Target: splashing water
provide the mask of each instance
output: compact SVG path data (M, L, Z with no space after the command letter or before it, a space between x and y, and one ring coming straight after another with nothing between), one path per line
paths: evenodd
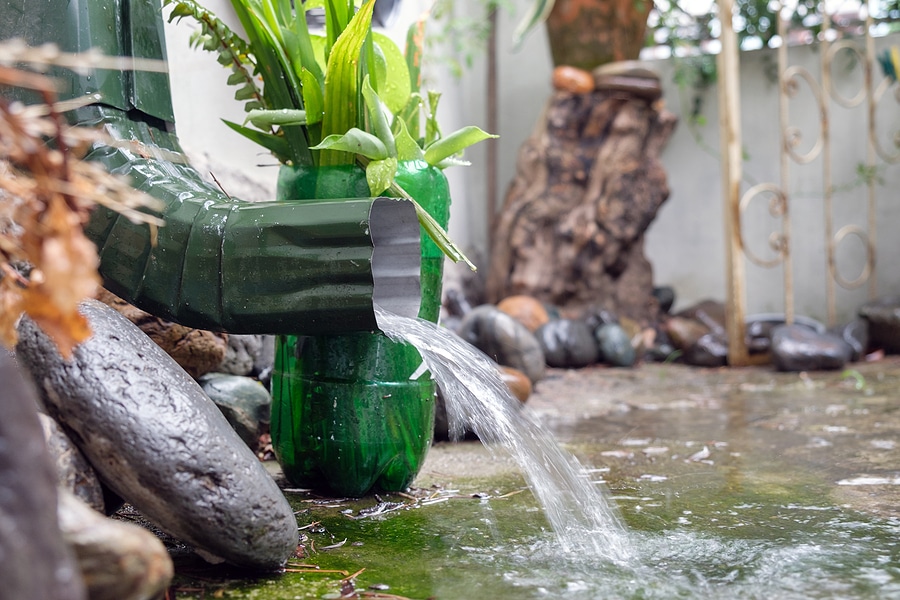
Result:
M458 437L468 427L488 446L498 445L507 450L521 468L532 491L541 504L563 550L610 561L620 565L631 565L634 553L627 531L614 506L610 504L603 489L588 480L582 467L575 457L561 450L552 436L539 425L510 393L492 362L483 354L447 330L429 322L397 316L376 306L375 313L379 328L391 339L407 342L417 348L442 391L452 434Z

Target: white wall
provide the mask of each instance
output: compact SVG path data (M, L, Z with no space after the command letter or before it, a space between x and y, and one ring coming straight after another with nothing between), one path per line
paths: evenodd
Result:
M674 84L671 61L647 61L660 74L667 108L682 118L662 157L668 174L671 195L647 233L646 252L653 265L655 282L675 287L679 308L705 298L725 299L725 249L716 88L703 94L706 126L690 128L688 121L694 92L680 89ZM807 165L791 164L791 206L795 309L800 313L826 319L826 274L821 158ZM551 91L549 54L542 31L534 33L519 53L504 51L501 62L500 132L502 197L514 174L517 148L530 133ZM745 151L745 189L758 182L780 182L777 84L772 80L777 58L773 49L742 53L741 93ZM846 189L834 195L834 231L851 222L866 227L867 187L855 183L857 165L866 159L866 108L844 109L831 100L833 186ZM900 203L894 202L900 185L900 167L879 162L883 184L876 188L878 215L876 275L879 295L900 294ZM782 268L763 269L747 263L748 312L783 312ZM757 198L745 214L744 238L750 249L765 259L775 256L768 246L768 234L781 228L781 222L768 216L768 198ZM800 148L809 149L820 131L815 99L804 88L790 104L791 124L804 132ZM837 88L850 98L862 84L862 69L852 63L849 53L840 53L831 71ZM892 149L893 135L900 131L900 104L890 95L880 103L876 126L885 148ZM852 236L839 246L836 264L847 279L855 279L863 265L862 243ZM848 291L837 287L838 320L849 319L866 299L867 288ZM819 52L817 47L791 48L790 63L804 66L818 78ZM876 52L900 43L900 35L876 39ZM505 21L500 39L510 39L511 19ZM881 81L881 69L876 66L875 81Z
M684 116L663 157L673 193L647 235L647 253L655 268L655 281L675 286L681 305L706 297L725 299L725 248L719 154L717 98L715 88L706 93L703 113L709 122L705 127L691 128L686 120L691 96L673 85L671 63L655 63L666 87L666 99L671 110ZM791 236L796 312L826 319L826 251L822 177L824 161L822 156L808 164L789 163ZM745 183L742 191L759 182L780 182L778 107L777 86L771 77L776 63L775 50L759 50L741 55L741 92ZM867 188L857 182L857 165L866 161L866 108L845 109L832 100L830 105L832 185L843 190L834 194L834 232L850 222L866 228ZM880 173L885 183L876 188L878 214L876 275L879 295L900 293L900 240L895 232L900 223L896 195L900 180L900 167L885 165ZM765 269L747 263L747 299L749 312L783 312L781 267ZM755 254L767 259L776 256L768 246L769 233L781 230L781 222L768 214L768 198L757 197L744 214L744 242ZM805 85L789 105L790 124L803 132L799 148L808 152L820 134L818 103ZM847 61L849 54L838 55L831 72L837 87L849 98L863 85L862 68ZM838 247L837 266L847 279L855 279L865 262L860 241L850 237ZM892 99L883 102L878 115L878 132L886 148L892 144L889 134L900 130L898 104ZM838 322L849 319L866 299L866 287L850 291L837 287ZM818 80L821 57L817 47L791 48L790 63L807 68ZM895 37L875 40L878 49L900 41ZM715 157L693 138L697 134L711 147ZM876 68L876 82L881 80L880 68Z
M647 63L660 72L668 109L684 117L663 155L672 194L647 234L647 254L654 266L656 283L675 287L679 308L708 297L725 300L725 252L715 88L706 92L703 112L708 124L692 130L685 121L691 105L691 92L678 89L672 81L672 65L662 61ZM447 170L454 199L450 230L452 237L475 254L482 254L488 242L484 155L487 143L497 143L499 154L498 178L500 202L513 176L518 149L535 125L550 93L551 62L543 29L534 32L518 52L512 52L509 42L515 18L504 12L500 19L499 116L499 141L482 143L466 152L474 166ZM208 52L187 50L188 21L166 28L177 125L180 138L189 151L210 153L223 168L241 171L271 187L277 168L254 166L275 161L218 122L221 117L242 121L243 111L232 99L234 89L224 84L227 73ZM825 258L819 160L803 167L792 164L792 235L797 312L821 318L825 316ZM779 181L776 87L769 76L775 57L771 50L742 53L741 89L748 181ZM427 76L444 94L439 114L445 133L469 123L485 127L485 68L481 59L458 80L434 64ZM900 222L900 203L892 202L900 183L900 167L883 169L884 185L878 187L879 218L877 274L880 294L900 293L900 237L894 231ZM833 182L837 187L854 181L856 165L865 159L865 112L836 108L833 102ZM782 311L780 268L765 270L747 266L748 312ZM766 247L767 235L781 224L766 216L765 200L756 200L748 212L745 238L749 247L764 256L771 256ZM835 229L851 221L864 226L865 187L851 187L835 197ZM791 104L792 122L804 131L804 145L816 134L818 119L808 93L803 92ZM839 265L850 280L859 272L860 244L851 238L839 248ZM888 147L892 133L900 129L899 105L886 102L879 112L879 131ZM840 318L847 318L865 298L865 289L838 293ZM401 45L407 24L419 14L419 4L406 1L401 17L391 31ZM791 61L818 72L817 48L792 48ZM832 74L843 88L859 80L860 70L838 60ZM223 17L229 15L229 0L206 0L206 4ZM900 43L900 35L875 41L878 48Z

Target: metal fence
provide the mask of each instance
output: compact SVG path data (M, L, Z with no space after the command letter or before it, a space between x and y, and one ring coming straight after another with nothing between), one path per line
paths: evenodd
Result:
M732 365L752 363L744 338L746 315L746 268L748 264L767 269L781 269L785 315L788 322L793 320L795 312L794 270L792 247L794 228L791 219L791 172L815 163L821 169L824 257L826 263L824 297L829 324L834 324L836 317L836 288L855 289L866 285L868 298L874 298L878 291L876 271L877 201L875 173L880 166L900 163L900 139L895 135L890 145L883 142L877 121L879 104L885 102L900 103L900 90L893 79L884 75L877 69L871 12L863 6L864 20L857 37L841 36L833 27L832 15L825 14L820 34L820 67L817 72L789 63L789 29L784 9L779 24L780 44L777 65L779 90L780 164L780 181L759 183L743 191L741 114L739 80L740 63L737 38L730 19L722 19L721 51L718 57L720 122L725 210L729 360ZM835 214L835 188L833 180L832 149L835 143L831 127L833 112L846 109L866 110L866 127L858 135L866 137L866 151L860 162L866 193L865 223L838 223ZM780 222L780 228L769 233L767 241L772 257L762 257L753 252L745 239L744 217L749 205L767 201L769 214ZM848 53L863 71L862 84L852 93L834 86L832 74L835 57ZM841 268L837 256L843 241L856 237L864 249L861 265L853 266L859 274L849 277ZM811 137L794 124L793 118L798 110L818 112L818 131ZM790 102L803 88L814 99L798 108ZM718 0L719 15L733 14L733 0Z

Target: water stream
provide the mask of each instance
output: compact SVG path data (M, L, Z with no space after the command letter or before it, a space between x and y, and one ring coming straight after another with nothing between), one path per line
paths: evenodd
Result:
M451 431L459 437L467 427L489 447L498 447L510 453L522 471L530 488L540 503L563 551L589 557L601 558L619 565L632 565L635 554L627 531L603 486L591 482L575 457L563 451L551 435L525 412L501 379L495 366L485 355L447 330L426 321L405 318L376 307L378 326L388 337L409 343L416 347L442 391Z

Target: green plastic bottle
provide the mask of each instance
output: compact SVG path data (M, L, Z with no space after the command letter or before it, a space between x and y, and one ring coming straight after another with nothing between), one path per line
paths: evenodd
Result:
M436 386L417 351L409 345L393 342L379 332L329 336L278 336L272 383L272 439L275 453L288 480L295 486L325 490L341 495L360 496L372 490L400 491L408 487L420 469L432 440ZM278 185L278 199L317 198L322 200L369 195L363 170L355 166L322 168L282 167ZM449 189L443 172L422 162L401 163L397 181L445 228L449 217ZM440 307L443 254L424 233L422 241L422 300L419 317L436 322Z

